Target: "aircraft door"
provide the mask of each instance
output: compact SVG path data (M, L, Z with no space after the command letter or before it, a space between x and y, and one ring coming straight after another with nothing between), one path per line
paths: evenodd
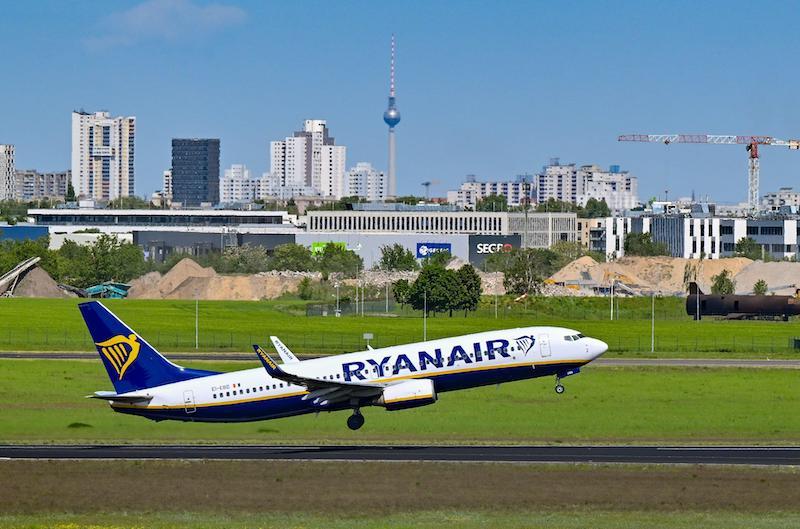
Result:
M538 338L540 349L540 353L541 357L548 357L551 355L551 351L549 339L549 334L540 334Z
M183 396L184 394L184 402L185 412L188 414L195 413L196 409L194 394L192 390L185 390Z

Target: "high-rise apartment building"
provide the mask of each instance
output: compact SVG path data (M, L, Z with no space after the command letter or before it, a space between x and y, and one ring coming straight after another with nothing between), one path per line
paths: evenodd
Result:
M70 171L41 173L36 170L29 169L27 170L17 170L15 174L15 195L17 199L27 201L45 199L49 199L64 200L67 192L67 186L70 179Z
M243 203L249 203L256 199L260 180L252 179L250 171L246 166L239 164L234 164L230 168L225 170L223 178L220 181L220 203L224 204Z
M9 200L16 199L15 180L15 150L14 145L4 144L0 144L0 200Z
M168 169L163 172L162 179L162 197L166 200L172 200L173 185L172 184L172 170Z
M577 204L584 207L587 201L592 198L600 201L604 200L612 212L623 212L637 206L639 201L638 194L638 178L631 175L626 171L621 171L619 165L612 165L607 172L596 165L584 165L578 171L578 179L582 190L578 197Z
M183 206L196 207L205 204L219 204L220 162L220 139L172 139L172 202L178 202Z
M284 198L299 195L316 195L339 198L345 195L346 182L345 178L346 146L336 146L333 137L329 136L326 120L304 120L303 130L295 132L293 136L281 141L273 141L270 145L271 162L266 186L267 194Z
M596 165L585 165L578 167L574 164L561 164L558 158L554 158L536 177L536 198L538 203L543 203L551 198L584 206L589 199L593 198L599 201L605 200L610 209L615 212L621 212L638 206L638 179L627 171L621 171L619 165L612 165L607 172Z
M345 193L346 196L358 196L366 199L370 201L382 201L386 199L387 193L387 179L385 173L377 171L369 162L358 162L356 166L350 169L347 174L347 189Z
M72 116L72 181L76 194L80 197L107 200L134 195L134 163L135 117L111 117L108 112L95 112L73 111Z
M557 200L566 202L577 203L578 197L582 190L579 186L575 164L561 164L559 158L552 158L547 166L543 167L543 171L536 176L536 200L539 204L545 202L551 198Z

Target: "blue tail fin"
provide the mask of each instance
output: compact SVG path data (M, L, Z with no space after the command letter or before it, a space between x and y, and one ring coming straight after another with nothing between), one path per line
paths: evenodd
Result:
M215 372L183 368L170 362L141 337L98 301L79 304L79 308L115 389L119 394L215 374Z

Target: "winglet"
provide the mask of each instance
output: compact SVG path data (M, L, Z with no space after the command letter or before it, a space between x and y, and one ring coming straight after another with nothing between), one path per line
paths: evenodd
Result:
M294 363L299 361L298 359L289 349L278 337L274 336L270 336L270 340L277 351L282 360L284 364L289 363Z
M256 344L254 344L253 347L262 364L270 376L274 378L278 378L282 371L278 366L266 352L263 348Z

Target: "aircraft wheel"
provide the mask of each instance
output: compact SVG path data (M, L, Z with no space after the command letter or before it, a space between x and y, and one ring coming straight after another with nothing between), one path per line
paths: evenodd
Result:
M565 392L565 388L563 385L559 384L558 383L555 387L555 392L558 394L562 394Z
M364 417L360 412L356 410L349 418L348 416L347 423L348 427L352 430L356 430L360 429L363 425L365 421Z

